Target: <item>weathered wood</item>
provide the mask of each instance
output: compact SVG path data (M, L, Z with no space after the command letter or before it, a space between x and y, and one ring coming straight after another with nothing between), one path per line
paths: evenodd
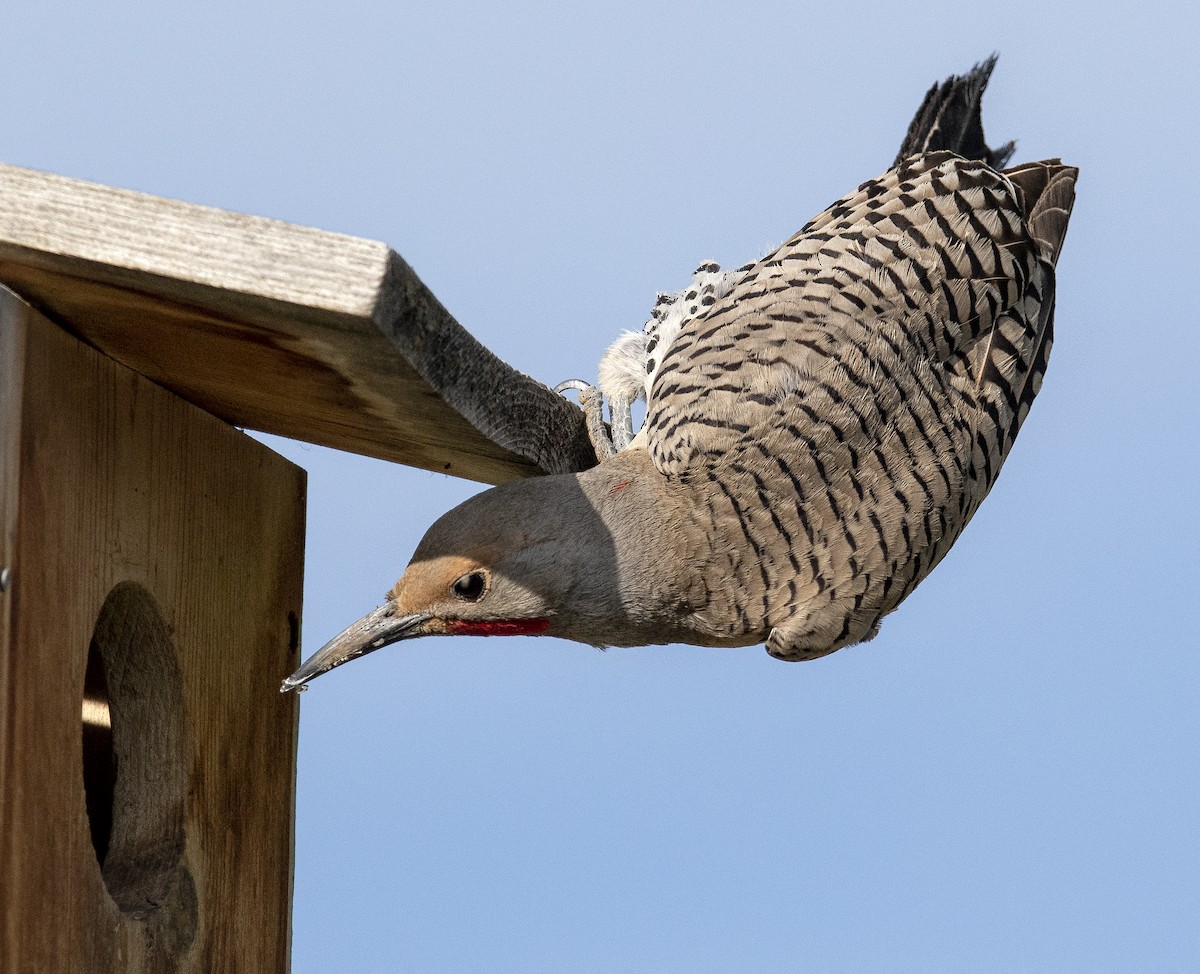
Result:
M542 472L582 469L596 463L578 408L495 357L454 320L402 259L382 243L0 165L0 281L106 354L230 423L491 483Z
M277 686L298 663L305 474L258 443L83 344L0 288L0 565L11 568L11 582L0 596L0 971L11 972L287 971L288 967L297 704ZM111 827L102 873L85 803L82 712L111 714L111 747L117 761ZM89 676L85 711L85 677L89 656L103 662L104 687Z

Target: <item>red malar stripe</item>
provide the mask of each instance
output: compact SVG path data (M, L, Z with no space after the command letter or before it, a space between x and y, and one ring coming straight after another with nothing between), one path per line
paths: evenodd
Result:
M481 621L451 620L447 622L447 631L452 634L486 636L534 635L545 632L550 626L549 619L540 619L490 620Z

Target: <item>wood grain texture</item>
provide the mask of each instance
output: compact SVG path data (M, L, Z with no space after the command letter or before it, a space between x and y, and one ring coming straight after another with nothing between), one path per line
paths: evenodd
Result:
M5 974L105 971L284 972L288 967L297 702L278 693L279 680L298 665L304 505L304 472L249 438L84 345L0 288L0 520L12 583L0 597L0 965ZM133 641L110 658L114 749L119 757L112 848L102 873L89 828L81 766L81 711L86 663L92 639L120 643L127 632ZM139 887L137 871L147 849L160 873ZM165 709L157 695L175 692L179 706ZM124 883L120 906L108 891ZM155 630L144 647L138 631ZM153 601L125 597L144 590Z
M230 423L490 483L541 473L583 469L596 463L578 408L495 357L454 320L404 261L384 244L0 164L0 281L106 354Z

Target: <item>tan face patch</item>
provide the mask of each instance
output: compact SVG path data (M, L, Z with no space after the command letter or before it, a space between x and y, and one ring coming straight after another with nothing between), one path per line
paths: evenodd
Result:
M411 564L388 594L388 599L395 605L397 613L403 615L422 613L440 614L437 609L462 604L452 595L452 587L455 581L472 571L485 569L477 560L458 555L447 555Z

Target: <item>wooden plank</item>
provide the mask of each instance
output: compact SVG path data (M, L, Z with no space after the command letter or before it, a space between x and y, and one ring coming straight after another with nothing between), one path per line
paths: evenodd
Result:
M578 408L496 358L453 319L401 258L382 243L113 188L0 164L0 281L106 354L230 423L491 483L539 473L582 469L595 463Z
M76 340L0 288L0 496L13 580L0 599L0 969L6 972L89 971L284 971L288 970L297 706L277 685L298 663L305 473L260 444ZM82 780L85 674L92 645L106 661L112 748L117 757L110 838L103 871L92 836Z
M7 306L0 303L0 574L4 578L0 596L0 871L8 857L4 850L7 824L13 820L16 797L8 783L12 778L13 746L12 720L7 719L4 701L10 699L14 656L13 629L13 606L15 595L13 568L16 552L19 475L21 403L23 395L26 328L8 325L6 319L10 316ZM14 943L18 919L15 910L10 906L4 878L0 877L0 968L6 969L3 944ZM4 292L0 288L0 302L5 300Z

